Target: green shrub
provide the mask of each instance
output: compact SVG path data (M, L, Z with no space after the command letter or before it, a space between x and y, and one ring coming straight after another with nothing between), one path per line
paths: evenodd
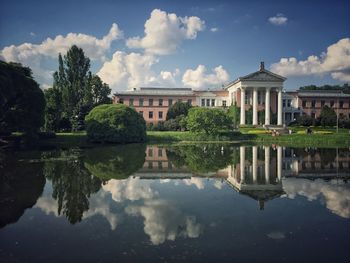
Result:
M146 125L142 116L133 109L123 104L103 104L92 109L85 119L87 128L87 135L90 140L96 142L130 143L131 142L142 142L146 140Z
M231 121L225 111L221 109L217 109L201 108L197 107L189 110L187 118L187 128L192 132L204 132L207 134L216 134L223 130L228 130L231 125Z

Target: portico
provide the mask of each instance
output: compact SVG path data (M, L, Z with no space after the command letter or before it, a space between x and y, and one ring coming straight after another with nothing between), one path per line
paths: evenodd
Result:
M246 111L252 106L252 124L255 125L271 125L271 111L277 114L277 125L281 126L283 125L282 110L282 98L283 84L286 78L273 73L264 68L264 62L261 62L259 71L253 73L243 77L241 77L229 84L226 88L229 92L229 97L231 100L231 104L235 104L241 108L240 115L240 125L246 125ZM264 110L265 118L259 122L258 117L258 110Z

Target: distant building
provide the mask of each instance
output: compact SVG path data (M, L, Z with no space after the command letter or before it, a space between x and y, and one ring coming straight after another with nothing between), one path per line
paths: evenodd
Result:
M132 107L143 116L146 122L154 124L160 121L165 121L169 107L178 101L185 102L193 106L206 107L218 107L225 108L234 104L241 108L244 104L245 111L241 111L240 116L240 125L246 125L246 111L252 107L253 111L252 125L272 125L271 114L277 114L277 125L287 125L302 115L307 115L315 119L319 117L323 106L327 105L335 110L338 115L343 115L347 118L350 118L350 94L345 94L340 91L314 90L283 91L283 86L285 78L269 71L264 68L264 63L261 62L259 70L248 75L239 78L225 86L219 89L209 90L193 90L190 88L173 88L143 87L136 89L115 93L113 99L113 103L123 103ZM265 119L259 123L258 120L258 111L264 111Z

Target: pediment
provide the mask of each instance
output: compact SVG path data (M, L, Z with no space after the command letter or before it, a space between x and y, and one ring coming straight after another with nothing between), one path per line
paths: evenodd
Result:
M276 74L273 73L266 70L261 70L263 71L258 71L248 75L240 78L240 80L251 81L276 81L280 82L285 80L285 78Z

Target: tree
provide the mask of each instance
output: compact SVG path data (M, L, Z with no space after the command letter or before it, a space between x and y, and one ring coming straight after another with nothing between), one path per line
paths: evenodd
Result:
M216 134L220 131L229 129L231 122L225 111L221 109L216 109L202 108L196 107L190 109L188 113L187 120L187 128L192 132L204 132L207 134Z
M337 116L334 110L335 109L330 108L329 106L325 105L324 107L323 105L319 118L319 122L323 127L328 126L335 126L337 121Z
M35 135L44 122L44 118L45 100L44 95L37 82L33 79L31 69L27 67L23 67L21 64L15 63L7 63L0 60L0 133L16 131L23 131L27 136L31 137Z
M54 85L53 88L51 88L44 90L45 98L46 102L45 115L45 123L44 127L45 131L58 131L60 128L60 124L62 117L62 95L54 81ZM58 75L54 75L54 79L56 79Z
M73 45L67 52L63 59L61 54L59 54L58 59L59 66L57 71L54 74L54 81L53 88L55 88L59 91L52 91L48 92L48 96L52 101L46 110L48 123L44 125L52 130L52 121L60 118L59 124L59 129L64 129L81 130L85 128L84 118L94 106L106 103L111 103L111 99L109 97L111 90L107 84L103 83L99 77L90 73L90 59L86 57L83 50L77 46ZM62 110L56 116L52 116L52 109L57 107L58 104L55 105L54 101L58 102L58 92L60 95L60 106ZM49 97L54 95L54 98Z
M229 107L229 108L227 113L233 125L233 127L237 127L239 125L240 119L240 109L241 108L237 107L236 102Z
M142 142L146 140L146 125L142 116L132 108L122 104L103 104L92 109L85 119L87 127L87 135L90 140L97 142L128 143L133 142Z
M166 120L173 119L174 119L178 116L182 115L187 116L189 110L192 106L188 103L178 102L180 101L178 101L170 107L167 113Z
M109 96L111 92L111 90L107 84L103 83L99 76L95 75L94 74L91 78L90 82L89 80L89 85L91 89L92 101L93 105L96 106L102 104L109 104L113 102Z

